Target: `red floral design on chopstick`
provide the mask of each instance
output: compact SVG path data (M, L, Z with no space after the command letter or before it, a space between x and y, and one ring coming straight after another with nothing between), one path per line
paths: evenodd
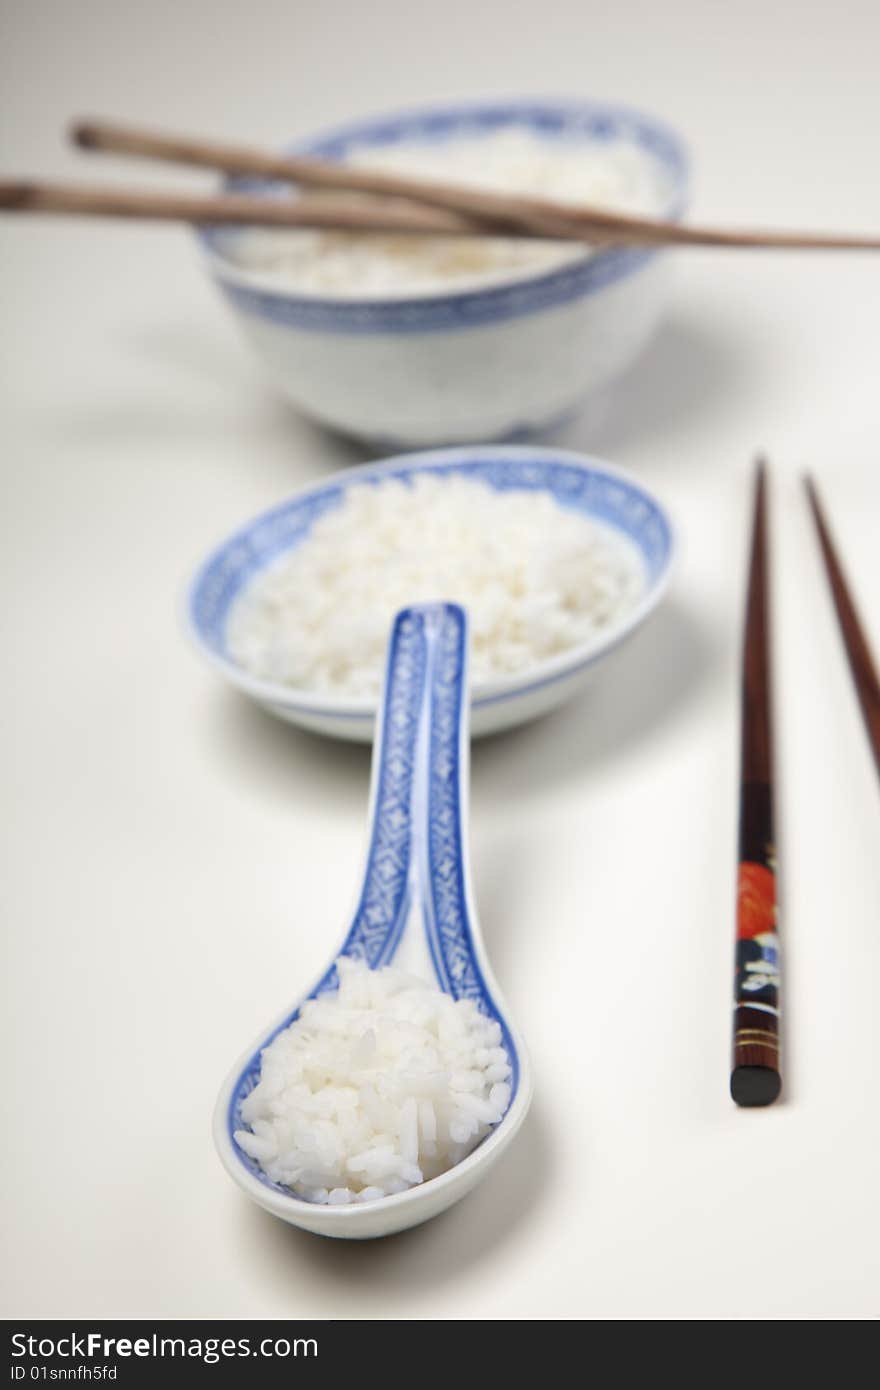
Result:
M741 939L750 939L775 931L776 909L775 876L766 866L752 862L744 862L739 865L737 913L737 936Z

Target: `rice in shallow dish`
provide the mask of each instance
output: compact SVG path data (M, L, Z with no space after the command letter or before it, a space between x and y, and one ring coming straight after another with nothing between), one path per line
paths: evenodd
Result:
M511 1099L511 1067L499 1024L483 1015L471 999L455 1000L437 988L390 967L373 971L360 961L341 957L337 962L339 989L306 1002L295 1022L278 1034L262 1053L260 1082L241 1105L241 1118L250 1128L235 1131L235 1141L271 1178L307 1201L338 1206L393 1195L443 1173L466 1157L503 1117Z
M555 503L546 493L495 489L471 477L419 473L408 481L391 478L347 489L339 506L320 517L302 542L256 576L231 609L227 631L229 653L242 668L267 681L327 695L376 696L381 688L387 635L396 611L415 602L447 601L462 604L470 615L472 681L480 684L525 672L547 659L588 643L620 622L635 606L645 591L645 570L637 548L615 529Z

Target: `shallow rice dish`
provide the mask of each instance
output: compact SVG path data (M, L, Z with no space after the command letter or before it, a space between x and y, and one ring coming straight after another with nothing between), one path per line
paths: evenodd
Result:
M421 473L407 481L391 478L348 490L340 504L317 519L305 540L255 576L232 606L226 629L230 654L240 667L267 682L329 695L374 696L380 692L387 635L395 612L411 603L436 601L459 602L470 617L472 680L479 685L515 675L604 634L635 608L647 588L644 564L636 546L614 528L557 505L546 492L498 491L477 479Z

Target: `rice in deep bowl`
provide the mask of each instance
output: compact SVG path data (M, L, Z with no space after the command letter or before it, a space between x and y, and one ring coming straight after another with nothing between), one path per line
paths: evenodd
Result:
M222 253L237 269L268 277L292 292L347 297L414 295L549 271L584 257L589 250L578 243L496 237L460 237L269 229L250 229L230 240ZM500 193L516 193L634 214L660 215L671 201L669 177L647 151L631 140L590 141L579 138L544 138L528 128L516 125L440 143L409 140L351 151L348 162L389 173L480 188ZM339 194L350 203L354 194Z
M498 491L477 479L424 472L407 481L391 478L347 488L339 506L319 517L304 540L256 575L233 605L227 624L228 652L240 667L265 681L328 695L371 698L381 691L387 635L396 612L411 603L435 601L457 602L468 610L470 622L472 679L477 685L526 672L546 660L604 635L633 609L645 591L645 568L636 547L617 530L555 503L547 493L516 490Z

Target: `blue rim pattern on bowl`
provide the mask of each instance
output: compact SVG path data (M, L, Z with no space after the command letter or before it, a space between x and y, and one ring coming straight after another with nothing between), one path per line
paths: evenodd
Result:
M348 488L375 485L390 477L405 482L415 473L452 474L479 479L497 491L520 490L549 493L560 507L579 511L615 527L636 544L646 565L647 602L663 587L671 559L673 540L669 519L657 502L634 481L602 464L558 450L510 446L474 446L422 452L352 469L342 479L314 485L246 524L208 555L192 582L187 599L187 622L200 648L234 683L274 706L308 715L371 722L375 716L369 702L356 702L361 708L346 708L352 701L323 701L304 692L258 680L239 668L228 653L225 628L235 600L259 571L304 539L317 519L340 504ZM515 683L511 689L474 695L473 708L479 709L567 678L598 660L632 629L627 623L588 654L554 659L548 672Z
M389 645L387 668L394 676L377 745L378 779L375 802L383 813L375 815L362 892L349 933L337 954L362 959L374 970L392 962L410 908L410 853L422 814L427 819L428 883L423 885L422 909L430 952L441 988L455 999L473 999L482 1013L499 1024L511 1065L511 1106L519 1086L519 1055L505 1018L492 997L477 956L470 922L465 867L462 790L467 757L462 704L466 683L466 616L458 605L437 604L428 618L425 609L405 610L396 621ZM240 1108L260 1080L262 1050L298 1018L304 999L264 1038L248 1059L230 1096L226 1121L229 1141L241 1163L261 1184L293 1200L305 1200L272 1179L235 1141L235 1130L248 1128ZM418 728L427 679L431 679L427 811L414 795ZM338 979L334 963L305 998L312 999L337 989ZM428 663L429 644L436 644L437 660Z
M233 305L248 313L297 329L352 334L431 332L482 325L550 309L597 292L641 269L660 253L654 250L614 247L556 270L467 291L388 299L357 299L276 291L236 281L236 267L224 259L223 248L242 233L204 226L198 232L211 257L215 280ZM688 159L680 138L656 120L626 108L589 102L524 101L461 105L412 111L349 125L329 135L299 144L290 151L333 162L344 159L353 149L392 144L404 140L445 140L454 135L482 133L515 124L526 125L548 138L588 138L592 141L630 140L651 155L666 172L673 194L664 214L675 219L682 217L687 197ZM234 179L228 185L238 191L284 191L276 185L255 179Z

